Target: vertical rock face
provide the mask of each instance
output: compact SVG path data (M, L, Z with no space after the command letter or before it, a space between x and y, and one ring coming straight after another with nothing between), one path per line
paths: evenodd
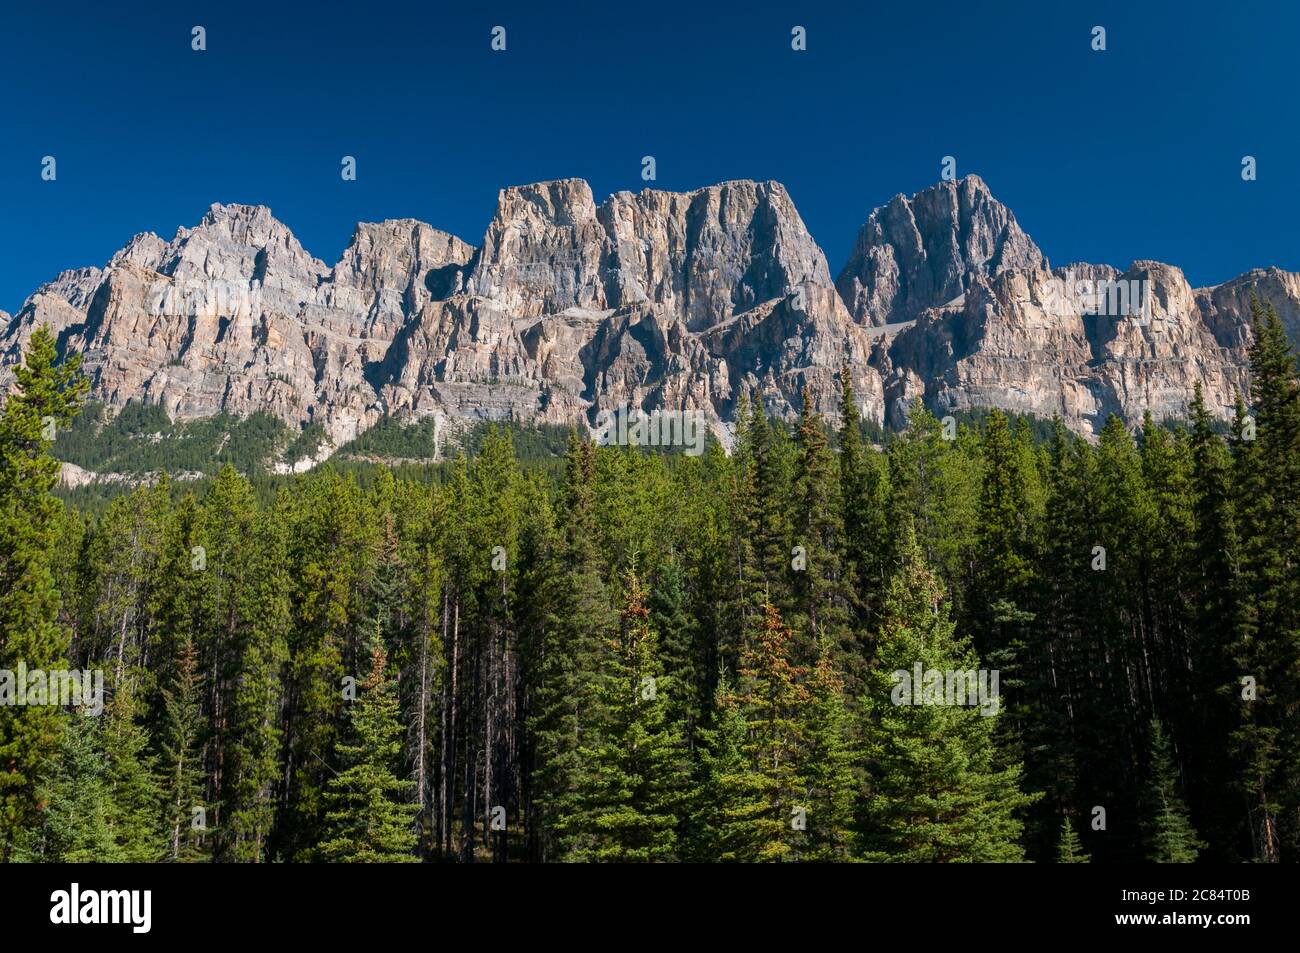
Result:
M82 353L94 397L115 409L132 400L161 404L173 418L187 419L225 411L242 416L263 409L296 426L319 420L337 440L347 439L383 414L367 374L380 363L412 304L429 299L449 266L464 266L473 251L460 240L412 221L361 225L339 264L330 269L307 253L290 231L264 207L214 204L194 229L181 228L170 243L150 234L137 235L101 269L66 272L28 299L0 339L6 365L18 359L34 327L47 323L58 335L62 347Z
M1222 347L1240 348L1249 345L1249 323L1251 296L1273 304L1292 341L1300 342L1300 275L1273 267L1265 269L1254 269L1218 286L1195 290L1196 303L1208 327Z
M830 288L829 270L823 254L809 235L786 190L778 183L737 181L683 194L649 190L636 194L625 192L614 194L598 211L610 242L613 281L619 305L652 302L680 317L691 331L701 331L764 302L779 298L805 282Z
M1293 336L1300 335L1300 274L1260 269L1213 288L1191 289L1178 268L1140 261L1125 271L1087 264L1054 270L980 179L973 176L892 201L871 214L837 283L784 188L776 182L734 181L689 192L619 192L597 205L586 182L574 179L506 188L478 249L414 219L359 224L340 260L331 267L312 257L265 206L217 205L169 242L147 232L132 239L102 267L66 271L34 293L15 316L0 315L0 385L6 386L34 327L50 324L64 349L82 352L95 397L116 409L133 400L159 403L175 418L268 411L294 426L319 421L337 445L390 413L573 423L619 407L702 411L724 439L740 394L759 389L776 413L796 414L806 387L817 410L836 415L839 368L849 366L866 415L898 425L916 396L941 413L985 406L1061 418L1081 433L1095 433L1108 414L1181 416L1196 382L1222 414L1246 388L1250 295L1273 300ZM1092 288L1129 290L1135 307L1114 307Z
M583 181L574 179L503 189L500 194L496 213L486 232L468 291L492 299L504 310L517 317L535 317L574 308L604 309L607 302L603 264L608 252L605 232L597 218L597 209L589 186Z
M992 279L976 277L964 298L948 307L928 310L912 326L902 330L876 365L885 370L889 422L901 425L907 402L920 395L939 413L991 406L1047 418L1058 415L1077 431L1097 432L1111 412L1135 422L1149 409L1156 420L1184 417L1195 383L1200 382L1212 407L1226 417L1236 393L1245 390L1247 357L1243 346L1223 347L1198 307L1198 297L1177 268L1153 262L1137 262L1124 274L1104 266L1075 266L1050 272L1039 269L1005 272ZM1115 313L1102 302L1089 302L1071 292L1081 281L1143 288L1150 304L1145 314L1136 303L1132 314Z
M796 409L804 385L824 411L836 408L835 373L846 358L854 361L868 412L880 416L881 387L866 359L870 345L835 293L824 256L808 233L785 189L777 183L730 182L688 193L618 193L599 206L585 181L565 180L503 189L479 249L412 219L359 225L339 262L330 267L312 257L266 207L214 204L194 229L181 228L170 243L148 233L132 239L104 268L67 272L34 294L15 318L5 320L1 345L7 364L18 358L34 326L49 323L65 348L83 352L96 398L115 408L133 400L161 403L175 418L266 410L293 424L322 423L336 443L345 441L386 413L522 418L569 423L623 406L703 411L721 434L742 389L763 388L776 408Z
M835 282L855 321L877 325L913 320L923 310L944 305L964 293L976 277L990 277L1008 270L1046 268L1047 261L1007 208L993 198L984 182L974 174L957 181L940 183L908 199L901 195L872 212L860 232L849 260Z
M785 189L777 183L730 182L688 193L617 193L597 207L585 181L567 180L502 190L493 219L459 293L416 310L384 362L381 391L386 407L422 412L493 416L510 413L559 423L621 407L701 410L721 432L742 389L766 389L778 406L797 407L805 384L820 409L835 409L834 374L848 353L861 357L859 373L869 410L879 415L879 382L865 362L868 345L835 294L823 254L809 235ZM759 349L738 329L760 329L773 346ZM826 366L809 365L808 353L820 354Z

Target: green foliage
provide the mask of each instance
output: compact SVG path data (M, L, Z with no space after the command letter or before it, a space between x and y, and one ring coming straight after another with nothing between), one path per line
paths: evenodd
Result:
M11 859L21 862L79 863L113 862L126 860L114 836L112 820L114 809L108 766L97 720L80 714L59 715L56 722L61 732L59 747L49 773L37 789L35 805L39 813L39 821L19 833Z
M59 618L60 593L55 587L53 555L62 529L61 506L51 495L60 467L51 452L51 430L68 426L76 415L87 387L76 357L56 366L55 340L45 326L33 332L24 363L14 368L16 390L5 402L0 419L0 670L15 671L20 663L31 669L58 668L69 647L68 631ZM56 753L63 733L57 709L47 706L18 706L0 705L0 861L8 856L15 838L36 819L35 789Z
M695 861L746 862L756 858L756 829L768 810L763 779L752 768L747 750L748 740L747 721L739 699L726 679L718 680L712 708L712 723L702 731L698 756L698 790L694 803L695 837L692 847Z
M293 464L305 458L314 458L323 444L327 441L328 437L323 426L315 421L306 425L292 440L284 451L283 456L288 463Z
M1152 720L1150 728L1150 762L1147 798L1148 805L1146 823L1149 858L1154 863L1191 863L1195 861L1202 845L1190 823L1180 794L1177 774L1170 742L1158 720Z
M174 862L201 860L202 843L206 832L207 807L203 801L204 781L199 757L200 735L204 727L198 700L203 680L198 670L198 659L193 642L187 639L181 645L171 686L162 690L165 715L165 737L161 748L163 773L162 783L167 821L167 858ZM196 825L196 819L204 822Z
M668 720L667 699L675 689L675 681L663 673L655 634L638 577L629 572L619 628L600 656L591 699L597 713L580 754L583 765L574 811L560 821L572 860L627 862L670 861L677 857L678 798L684 781L680 729Z
M431 460L435 455L436 418L430 416L414 420L393 416L383 418L336 452L342 457L369 457L387 460ZM569 428L552 425L535 425L511 420L493 423L480 422L465 430L448 433L442 451L444 456L451 457L459 452L471 457L479 456L491 431L496 430L508 433L520 459L526 461L558 458L564 456Z
M338 746L342 768L328 783L326 819L327 833L318 849L322 858L336 862L416 862L413 822L417 807L407 800L415 784L399 778L396 772L402 732L397 697L386 672L387 658L382 646L374 646L371 669L354 707L349 710L350 736Z
M1060 836L1056 859L1058 863L1089 863L1091 858L1083 851L1081 842L1069 818L1064 816L1061 823Z
M743 860L765 862L792 860L802 844L808 806L805 800L806 784L800 772L800 754L806 746L806 719L810 701L805 669L792 661L795 633L783 623L778 609L768 601L762 605L762 616L745 642L739 673L739 702L744 715L747 739L743 746L758 803L752 809Z
M850 716L846 707L842 680L832 662L833 650L827 641L822 647L809 681L809 700L804 731L805 744L800 754L806 812L807 845L803 855L806 859L823 862L846 861L854 856L854 812L862 789L855 770L858 758L851 739L853 735Z
M1258 307L1249 407L1243 397L1225 441L1215 410L1193 400L1191 430L1146 418L1135 431L1111 418L1096 441L993 411L964 417L954 432L917 403L902 434L882 438L858 418L850 375L841 377L841 417L834 442L806 397L797 427L769 415L760 396L741 389L732 453L711 441L699 457L595 445L571 431L561 458L551 429L485 424L451 441L451 459L430 463L431 422L377 426L356 456L411 459L389 465L340 456L304 475L259 473L257 461L309 452L322 433L263 434L257 421L175 425L145 406L73 423L81 394L74 363L55 367L53 339L38 334L0 421L0 668L65 665L104 671L109 704L99 720L49 706L0 706L0 848L8 859L314 860L1083 861L1114 863L1159 857L1274 861L1300 858L1298 541L1300 394L1293 353L1269 308ZM895 671L998 669L998 715L960 704L895 704ZM175 466L167 448L184 447L201 478L58 490L47 416L75 455L99 468ZM1091 805L1107 805L1109 826L1084 855L1072 819ZM345 678L370 671L360 701L344 703Z
M163 472L214 474L227 464L246 474L264 471L286 445L290 446L290 460L310 453L306 449L320 435L318 427L294 438L284 423L261 411L243 419L223 413L187 422L173 422L159 405L129 404L111 418L101 404L89 404L73 426L60 432L52 450L56 458L95 472L134 475Z
M148 731L139 721L139 706L134 688L127 682L121 682L104 713L103 745L107 768L105 777L110 801L109 820L120 859L126 862L138 863L159 861L164 856L165 838L162 826L162 792Z
M996 718L978 707L947 704L913 704L919 684L895 697L904 686L893 673L902 672L910 677L918 664L925 673L978 669L978 662L966 639L956 635L943 602L943 592L909 533L904 535L900 567L889 587L878 646L879 665L872 673L864 705L864 734L869 793L864 804L864 834L869 856L896 861L950 862L1015 861L1022 859L1020 812L1035 800L1020 791L1020 765L999 766L993 741Z

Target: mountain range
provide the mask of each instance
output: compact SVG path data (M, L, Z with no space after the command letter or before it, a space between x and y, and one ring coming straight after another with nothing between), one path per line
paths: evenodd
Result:
M1273 301L1293 340L1300 340L1300 275L1274 268L1256 269L1217 286L1192 289L1177 266L1137 261L1124 271L1099 263L1055 268L979 177L972 175L894 199L869 214L846 263L836 276L779 182L731 181L685 193L654 190L615 193L598 205L586 181L571 179L506 188L478 246L411 218L359 224L340 260L331 266L313 257L265 206L213 204L194 228L180 228L170 242L150 233L137 234L103 266L66 271L34 292L13 317L0 311L0 388L12 386L12 369L35 328L47 323L64 351L80 352L94 399L113 412L132 402L160 405L174 421L263 411L298 429L317 423L328 437L322 457L386 417L437 418L437 424L504 418L560 424L595 421L602 409L700 410L725 444L741 394L759 391L771 412L797 414L805 387L818 412L837 417L838 373L847 364L865 416L897 428L917 396L938 414L992 407L1049 418L1058 414L1074 431L1094 435L1112 412L1134 423L1149 409L1157 419L1182 417L1198 381L1213 412L1225 418L1247 386L1251 294ZM1133 306L1116 308L1089 288L1134 290Z

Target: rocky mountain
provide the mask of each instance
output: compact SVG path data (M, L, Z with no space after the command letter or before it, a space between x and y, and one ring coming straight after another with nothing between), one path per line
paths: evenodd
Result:
M1046 259L1031 239L1020 228L1013 214L993 197L984 182L974 174L957 181L943 182L908 199L900 194L871 213L861 229L850 257L835 284L856 321L879 326L914 319L924 310L946 304L966 292L976 278L989 278L1005 271L1047 268Z
M893 199L869 214L848 262L836 280L784 187L774 182L733 181L689 192L620 192L597 204L587 183L574 179L506 188L478 247L412 219L359 225L339 262L330 267L311 256L265 206L217 205L169 241L148 233L135 237L104 266L65 272L36 291L13 317L0 313L0 364L11 366L38 325L49 324L64 349L82 352L94 398L115 409L134 401L160 404L174 420L266 411L296 427L318 422L336 447L389 414L462 420L507 417L567 424L621 407L702 411L724 441L740 394L758 389L777 413L796 414L806 386L818 411L835 416L839 368L849 365L866 415L898 426L915 396L939 412L991 406L1063 419L1081 433L1095 433L1108 414L1181 416L1196 381L1224 416L1245 380L1251 292L1273 299L1294 337L1300 334L1300 274L1260 269L1213 288L1192 289L1176 267L1139 261L1124 272L1101 264L1055 269L977 176Z
M1201 303L1214 297L1208 290L1194 291L1177 268L1154 262L1137 262L1124 274L1104 266L1078 266L1050 271L1044 268L1005 271L993 277L972 276L970 290L946 306L924 310L913 325L901 331L873 363L885 376L889 423L901 426L909 400L920 395L937 414L989 406L1049 418L1058 414L1076 430L1096 433L1112 412L1134 423L1149 409L1156 420L1184 417L1196 381L1201 383L1208 403L1226 418L1238 392L1247 393L1249 291L1212 314ZM1140 289L1150 313L1108 314L1106 308L1064 292L1082 282Z

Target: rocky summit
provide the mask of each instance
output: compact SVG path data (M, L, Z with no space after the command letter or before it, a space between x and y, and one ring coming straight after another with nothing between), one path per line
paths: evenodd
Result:
M133 401L161 405L174 420L265 411L298 428L317 422L337 447L387 415L457 421L510 417L539 422L592 424L604 409L700 410L725 443L740 395L761 391L769 409L788 417L799 411L805 387L818 412L836 416L839 370L849 366L864 415L897 427L917 397L939 414L988 407L1063 419L1075 431L1093 435L1113 412L1134 423L1148 410L1158 419L1182 417L1198 381L1214 411L1224 417L1248 385L1249 305L1252 294L1273 301L1294 339L1300 337L1300 276L1273 268L1250 272L1216 287L1193 289L1175 266L1154 262L1054 267L979 177L970 176L895 199L868 214L849 260L835 279L784 186L774 182L733 181L684 193L650 190L614 194L598 205L585 181L574 179L505 188L478 247L410 218L359 225L339 262L330 266L313 257L267 207L214 204L194 228L181 228L169 242L149 232L135 236L103 266L66 271L34 292L13 317L0 312L0 386L12 386L12 370L34 328L49 324L63 350L81 352L94 398L113 411Z

